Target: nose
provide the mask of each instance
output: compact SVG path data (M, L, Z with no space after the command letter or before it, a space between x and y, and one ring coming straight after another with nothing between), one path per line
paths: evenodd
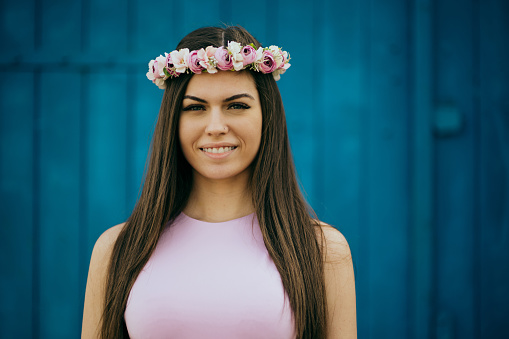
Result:
M229 129L225 118L222 111L218 109L214 109L210 112L208 121L205 129L205 133L212 136L217 136L228 133Z

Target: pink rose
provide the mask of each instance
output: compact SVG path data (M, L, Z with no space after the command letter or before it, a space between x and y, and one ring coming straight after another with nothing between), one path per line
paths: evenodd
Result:
M243 47L241 51L241 54L243 58L243 64L244 66L248 65L252 63L256 60L257 55L256 54L256 50L251 46L249 45L247 45Z
M200 59L198 57L198 50L194 50L187 55L187 62L188 67L193 73L197 74L201 74L201 73L204 68L200 63Z
M267 50L263 52L262 57L262 61L259 65L259 70L260 68L261 72L267 74L267 73L271 73L275 70L277 66L273 55L271 51Z
M233 61L230 55L227 50L222 47L218 47L216 51L214 56L217 62L217 67L221 70L231 70L233 66Z

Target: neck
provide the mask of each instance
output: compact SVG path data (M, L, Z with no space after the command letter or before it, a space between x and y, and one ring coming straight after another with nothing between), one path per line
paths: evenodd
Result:
M254 212L254 208L248 184L248 176L243 176L219 180L213 180L205 178L195 174L193 184L188 203L184 209L185 214L195 219L210 222L221 222L239 218Z

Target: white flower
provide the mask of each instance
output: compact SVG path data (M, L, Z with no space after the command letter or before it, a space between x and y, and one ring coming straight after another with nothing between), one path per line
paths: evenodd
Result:
M279 68L283 62L283 56L281 50L278 46L272 45L269 48L269 49L272 53L274 57L274 59L276 63L276 67Z
M170 53L176 72L181 73L185 73L188 67L187 63L186 62L189 52L189 48L185 48L178 51L175 50Z
M280 75L284 73L285 73L286 69L284 68L279 68L281 69L276 69L273 73L272 71L273 79L274 77L275 81L278 81L280 79Z
M244 68L243 59L241 52L242 47L240 43L231 41L233 42L228 42L228 46L227 49L232 58L232 61L234 70L239 71L243 69Z
M166 66L166 57L165 57L161 55L158 57L157 57L155 61L156 61L154 66L155 66L157 76L155 77L160 77L165 78L164 69Z
M155 80L154 71L153 73L155 60L151 60L148 65L149 69L149 70L146 74L147 78L152 81Z
M157 88L164 89L166 88L166 84L163 78L157 78L159 79L155 79L154 83L159 87Z
M228 52L232 55L239 53L241 53L240 52L242 48L241 44L237 42L231 41L232 42L228 42L228 46L227 48Z
M205 50L201 49L198 52L198 57L200 61L200 65L205 68L207 72L212 74L217 72L219 71L215 68L217 63L214 57L215 52L216 50L217 49L211 46L208 46Z
M232 57L233 66L235 70L235 71L239 71L243 69L244 67L243 60L243 56L239 53L235 54L233 54Z
M151 60L149 63L149 69L146 75L148 79L155 83L159 80L161 80L164 82L168 78L164 72L166 58L162 56L158 56L155 60Z
M259 70L259 65L263 60L263 55L264 49L263 47L259 47L256 51L256 58L252 65L253 65L254 70L258 72Z
M274 56L277 53L279 53L280 49L278 46L272 45L271 46L270 45L268 49L273 53Z
M210 57L209 60L207 67L207 72L211 74L217 73L218 71L216 67L217 62L214 57Z

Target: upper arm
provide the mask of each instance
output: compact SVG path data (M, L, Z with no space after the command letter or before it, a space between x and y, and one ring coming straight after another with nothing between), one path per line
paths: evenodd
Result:
M116 240L124 224L120 224L107 230L100 236L95 245L91 257L87 281L82 326L82 338L98 338L99 334L105 293L105 287L111 253Z
M328 312L328 338L357 338L355 282L351 253L348 243L342 234L334 228L328 225L322 224L322 228L324 239L324 274Z

